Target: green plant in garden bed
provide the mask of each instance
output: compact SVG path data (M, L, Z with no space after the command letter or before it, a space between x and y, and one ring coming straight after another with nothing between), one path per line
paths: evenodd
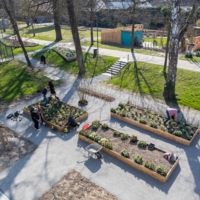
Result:
M105 124L102 124L102 128L104 129L108 129L109 127L107 123L103 123Z
M145 167L152 170L155 170L155 164L152 162L146 161L145 163Z
M143 124L146 124L146 120L143 116L142 118L140 118L139 122Z
M62 55L70 58L71 57L76 57L76 54L69 49L70 48L60 47L55 47L52 49L58 52Z
M129 137L129 135L127 134L121 134L121 139L123 140L127 140Z
M120 132L115 130L113 134L113 135L117 137L121 137L121 133Z
M173 132L173 134L179 137L183 136L182 135L182 132L181 131L177 131L177 130Z
M99 144L109 149L112 149L112 144L109 140L105 138L101 138L98 142Z
M156 172L162 175L162 176L166 176L167 174L166 169L162 166L157 166L156 168Z
M137 141L139 142L137 143L139 147L146 147L147 145L146 141L140 140L141 141Z
M121 155L127 158L131 157L130 156L130 153L125 149L124 148L121 152L120 151Z
M100 126L101 125L99 120L96 120L92 122L92 128L94 129L98 129Z
M138 155L136 157L135 155L134 161L139 164L142 164L143 161L142 156Z
M150 121L150 126L154 128L157 128L158 127L156 122L154 121Z
M118 112L115 110L117 109L112 108L111 107L111 112L114 113Z
M137 136L133 135L130 137L130 142L137 142L138 141Z

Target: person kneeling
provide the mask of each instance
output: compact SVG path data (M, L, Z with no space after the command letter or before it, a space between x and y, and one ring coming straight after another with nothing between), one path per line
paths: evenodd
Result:
M66 126L68 126L68 128L73 127L75 128L76 127L80 125L79 122L75 122L77 121L71 116L69 116L68 121L65 125Z

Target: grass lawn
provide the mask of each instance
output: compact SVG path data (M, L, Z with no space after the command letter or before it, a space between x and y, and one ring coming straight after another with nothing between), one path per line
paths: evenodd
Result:
M25 47L27 52L35 51L41 49L45 47L41 45L37 45L39 46L29 47ZM23 52L22 48L13 48L13 54L16 55L23 54Z
M33 36L33 32L32 28L25 28L27 27L20 28L20 33L21 37L25 37L29 38L38 39L42 40L55 41L56 36L55 35L55 31L54 26L36 26L38 25L34 26L35 36ZM61 28L63 38L62 42L69 42L73 41L72 36L71 29L67 26L62 25ZM86 38L90 38L90 31L85 29L79 29L79 35L80 39ZM11 29L7 29L6 32L6 34L13 34L13 30ZM96 37L96 31L93 31L94 37ZM101 35L101 31L99 31L99 35Z
M84 58L85 59L84 63L87 71L86 77L88 78L91 77L96 76L104 72L113 64L119 59L117 58L116 58L108 56L100 56L94 59L92 54L83 53ZM67 61L61 56L53 50L49 50L45 52L38 52L33 55L33 59L34 58L39 60L42 53L46 56L46 61L53 67L55 67L65 71L69 73L76 74L79 72L78 63L77 61L73 61L69 62Z
M183 55L182 55L178 58L181 60L186 60L190 62L200 62L200 57L194 56L192 57L194 58L187 58Z
M134 65L133 63L123 69L120 74L114 77L107 82L115 85L121 88L124 88L134 92L136 92L147 95L151 95L152 97L160 99L164 99L162 95L165 81L164 73L163 75L162 71L163 67L159 65L152 64L148 63L138 62ZM177 69L176 93L176 103L186 106L191 107L195 109L200 110L200 92L199 88L200 82L200 73L181 69Z
M167 37L162 38L162 37L158 38L143 38L145 42L152 42L152 44L154 40L158 42L158 45L156 46L166 46L167 41Z
M38 89L42 89L47 83L49 80L49 78L45 77L43 72L42 72L37 69L35 69L34 74L35 75L31 74L26 65L26 64L17 60L11 60L13 61L8 61L1 64L0 67L0 101L6 102L7 103L24 96L36 93ZM55 81L56 86L58 82L59 81Z
M128 52L131 52L131 49L126 47L115 46L106 44L99 44L99 48L103 48L112 50L116 50ZM162 54L156 51L142 49L138 49L136 48L135 47L134 52L137 53L148 55L161 56L162 56ZM82 42L81 45L84 46L90 46L90 42ZM96 47L97 46L96 42L95 41L93 47Z

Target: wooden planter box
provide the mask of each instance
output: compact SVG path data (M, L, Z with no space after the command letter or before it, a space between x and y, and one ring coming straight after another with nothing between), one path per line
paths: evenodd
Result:
M73 61L77 59L77 57L76 56L72 57L68 57L64 55L58 51L54 49L52 49L56 52L68 61Z
M120 120L133 125L146 130L157 134L164 137L180 143L188 146L190 145L198 133L199 131L199 130L198 128L196 132L193 136L191 140L187 140L180 137L174 135L170 133L162 131L163 130L156 129L144 124L138 122L132 119L126 117L122 117L119 115L111 112L111 115L112 117Z
M55 127L58 131L62 132L63 131L65 127L63 125L62 127L52 123L44 119L44 116L43 118L44 122L51 127ZM86 111L86 113L82 115L77 118L76 119L77 122L79 122L88 117L88 113ZM29 113L31 112L25 109L23 109L23 112L29 115L32 115Z
M124 157L112 150L108 149L104 147L101 149L108 154L112 156L129 165L137 169L162 182L165 183L168 179L178 164L180 159L181 158L177 158L176 162L174 163L172 167L169 171L166 176L163 176L141 165L136 163L132 160ZM90 144L97 144L97 143L93 141L88 138L87 138L82 135L78 134L79 139ZM163 152L163 153L167 153L166 152L160 149L156 148L154 149L156 149Z

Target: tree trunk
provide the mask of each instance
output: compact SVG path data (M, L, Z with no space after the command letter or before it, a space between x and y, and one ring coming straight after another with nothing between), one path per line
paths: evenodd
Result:
M131 32L132 36L131 47L131 52L134 53L134 37L135 23L135 6L136 8L135 3L132 11L132 34Z
M165 60L164 65L163 72L166 73L167 63L168 56L169 50L169 45L170 37L171 25L169 22L168 27L168 32L166 46L165 56Z
M14 5L13 0L8 1L10 2L10 5L7 5L6 0L3 0L3 2L5 10L9 17L11 22L14 29L14 31L16 34L19 42L24 53L25 59L26 57L27 65L32 68L32 66L26 50L24 46L23 42L20 36L17 23L16 22L15 16L14 13Z
M62 35L60 23L60 6L59 1L55 0L53 0L53 10L54 22L56 37L56 41L58 41L62 40Z
M73 0L67 0L67 5L68 11L70 22L71 30L73 37L74 42L76 50L77 57L79 68L79 73L80 75L84 75L86 71L83 60L82 50L80 42L79 34L77 25L75 13L74 8Z
M181 25L180 24L180 0L173 0L172 2L172 6L171 25L170 43L169 52L169 64L167 80L164 87L164 92L163 94L165 99L169 99L171 100L175 98L175 87L176 79L177 65L178 59L179 41L179 37Z
M93 12L90 12L90 29L91 41L91 45L95 44L94 43L93 34L93 16L94 16Z

